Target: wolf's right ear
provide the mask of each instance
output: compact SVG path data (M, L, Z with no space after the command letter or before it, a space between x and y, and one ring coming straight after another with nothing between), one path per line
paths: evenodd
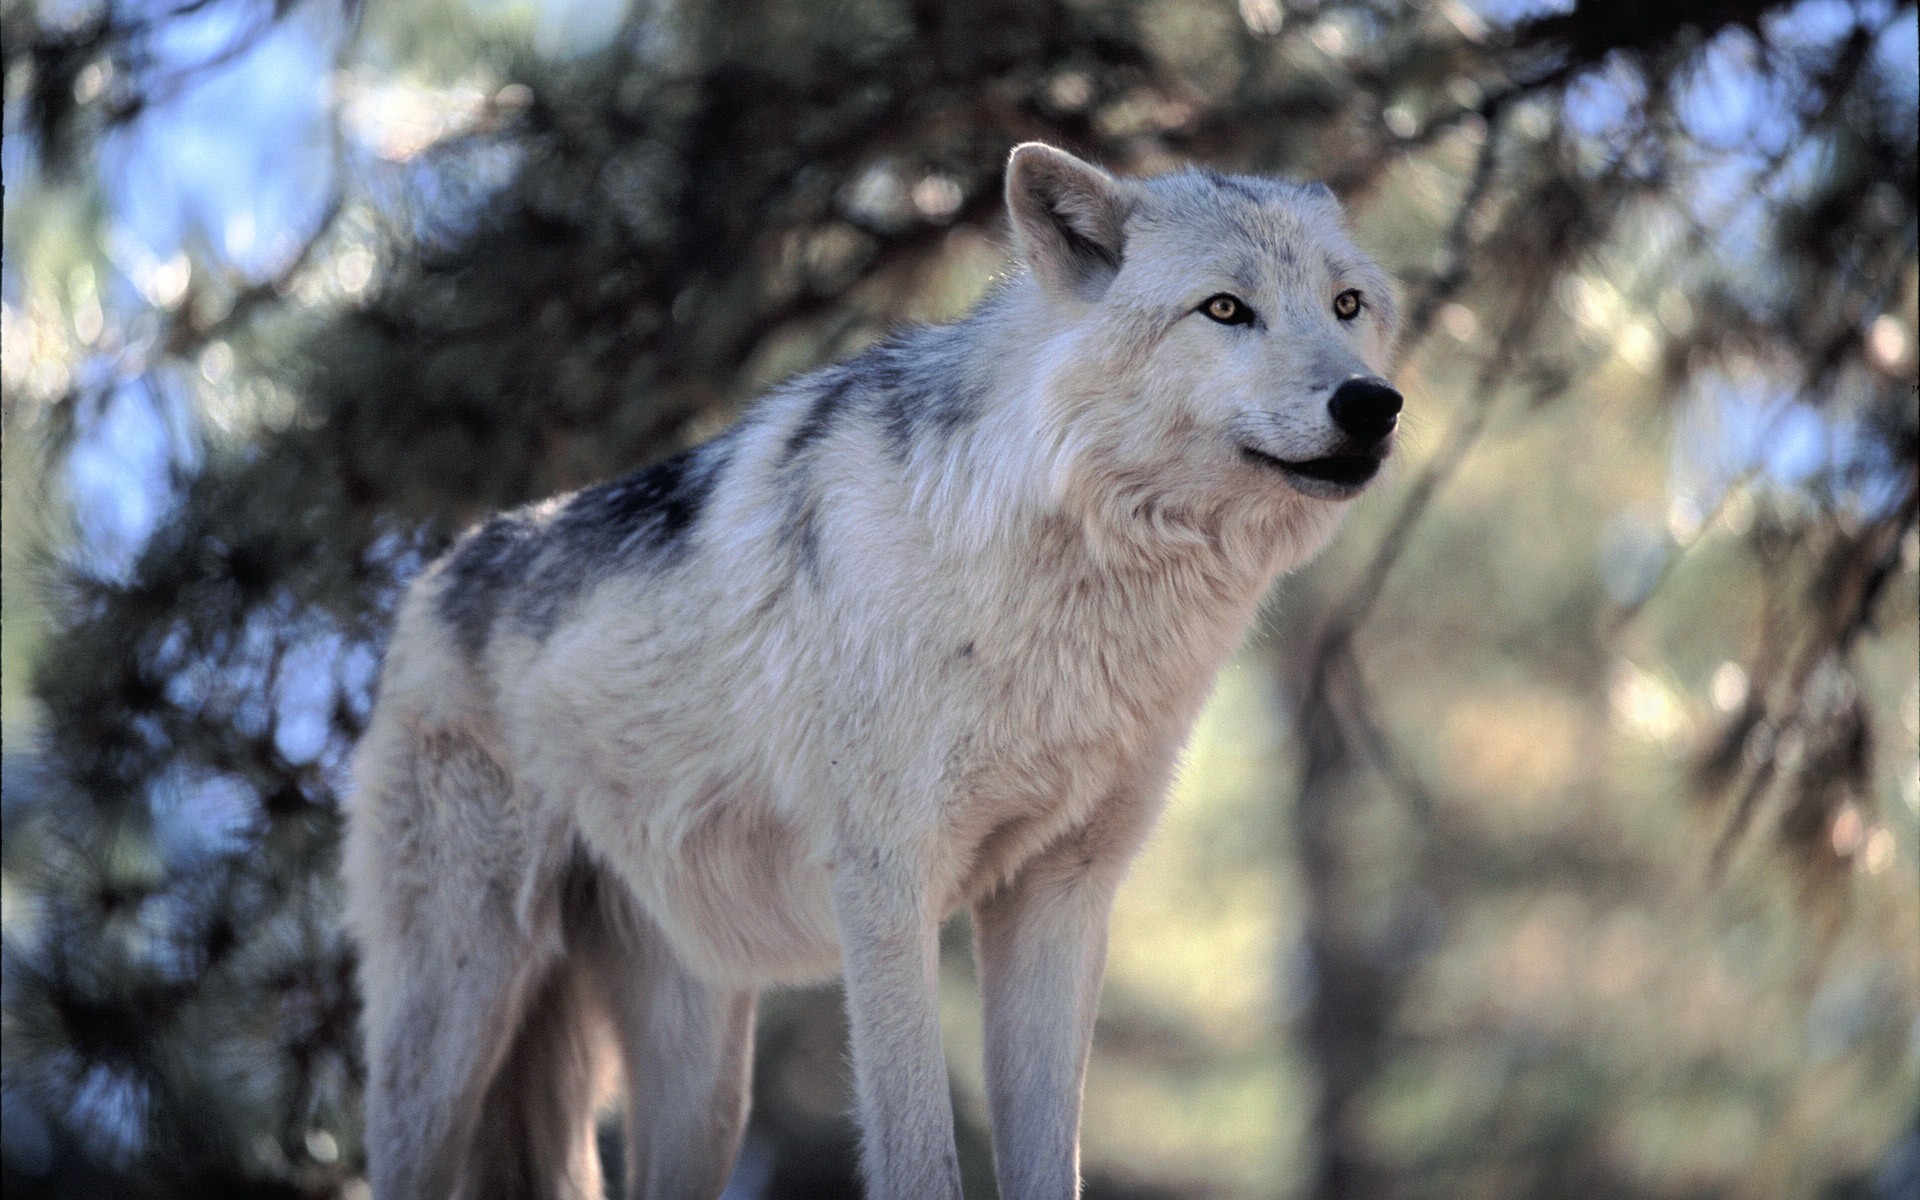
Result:
M1087 300L1096 299L1118 271L1125 252L1125 220L1131 204L1124 185L1099 168L1045 144L1030 141L1014 148L1007 171L1006 199L1016 251L1045 288Z

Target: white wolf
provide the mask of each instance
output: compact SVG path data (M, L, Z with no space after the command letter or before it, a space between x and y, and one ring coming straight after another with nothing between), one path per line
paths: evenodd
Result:
M1327 188L1197 171L1126 181L1043 144L1013 151L1005 192L1020 269L961 323L912 331L782 386L721 437L634 475L487 521L424 574L403 601L356 771L345 866L365 1000L369 1168L378 1200L599 1193L591 1114L617 1065L628 1083L630 1196L713 1197L724 1187L745 1120L756 991L843 975L865 1179L876 1198L930 1200L961 1195L936 997L937 932L949 914L970 909L985 1011L986 1072L999 1191L1009 1200L1076 1195L1081 1100L1115 887L1152 823L1194 715L1274 578L1318 549L1387 454L1401 399L1383 380L1395 332L1390 281L1351 241ZM602 1070L600 1031L620 1050Z

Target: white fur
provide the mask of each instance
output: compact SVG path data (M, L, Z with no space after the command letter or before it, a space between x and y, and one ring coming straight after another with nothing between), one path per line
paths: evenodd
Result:
M597 1195L589 1115L608 1085L596 1048L611 1030L629 1083L636 1196L715 1196L724 1182L744 1118L754 993L844 974L870 1194L906 1200L960 1195L936 1002L937 931L948 915L971 906L984 999L996 1166L1006 1200L1077 1195L1079 1107L1114 889L1157 814L1172 765L1199 707L1273 579L1324 544L1344 506L1247 457L1244 446L1290 461L1330 452L1329 391L1347 376L1384 371L1393 333L1387 281L1346 239L1330 196L1275 185L1261 204L1201 177L1119 181L1052 149L1017 149L1008 185L1023 273L972 324L977 417L951 433L892 447L882 421L850 411L808 453L804 486L785 459L812 395L800 380L749 416L676 564L609 571L543 632L498 622L478 657L462 648L439 607L458 580L442 560L415 585L400 610L372 723L358 754L346 867L366 1001L369 1155L377 1200L514 1193ZM1264 313L1261 329L1217 326L1193 308L1227 290ZM805 503L818 555L801 571L780 528ZM1327 307L1343 287L1366 290L1370 312L1345 325ZM1074 238L1120 240L1111 270Z

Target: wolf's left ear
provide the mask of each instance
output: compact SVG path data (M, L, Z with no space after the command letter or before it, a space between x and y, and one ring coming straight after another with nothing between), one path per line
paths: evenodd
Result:
M1016 251L1044 287L1088 300L1099 297L1120 267L1125 251L1124 221L1131 206L1125 185L1097 167L1043 143L1023 143L1013 150L1007 173L1006 198Z

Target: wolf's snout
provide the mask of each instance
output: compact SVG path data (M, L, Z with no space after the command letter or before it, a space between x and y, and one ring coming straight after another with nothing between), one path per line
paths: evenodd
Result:
M1329 412L1336 425L1349 436L1362 441L1377 441L1386 437L1395 427L1404 400L1398 391L1381 380L1365 377L1354 377L1341 384L1334 393L1329 403Z

